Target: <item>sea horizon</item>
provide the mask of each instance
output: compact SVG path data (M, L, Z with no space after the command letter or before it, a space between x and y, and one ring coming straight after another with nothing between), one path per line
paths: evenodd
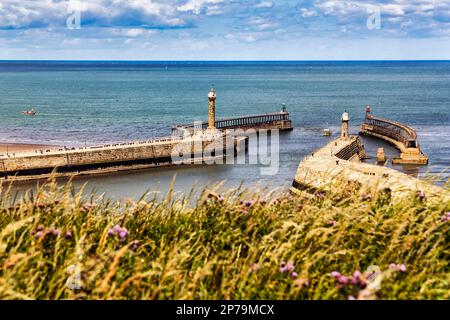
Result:
M240 59L219 60L211 59L176 59L172 60L158 59L152 59L148 60L144 59L125 59L121 60L113 59L80 59L82 60L74 59L0 59L0 62L132 62L130 63L139 62L209 62L244 62L242 63L251 62L258 62L265 63L276 62L299 63L329 62L450 62L450 59L374 59L321 59L304 60L302 59L298 60L294 59L288 60L266 59L268 60Z

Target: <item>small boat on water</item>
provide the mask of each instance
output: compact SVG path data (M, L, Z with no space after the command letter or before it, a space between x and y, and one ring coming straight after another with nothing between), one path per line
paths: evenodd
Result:
M323 130L322 135L323 136L331 136L331 130L327 128Z
M35 108L30 109L32 110L28 110L22 111L22 113L23 115L34 116L38 113L33 109Z

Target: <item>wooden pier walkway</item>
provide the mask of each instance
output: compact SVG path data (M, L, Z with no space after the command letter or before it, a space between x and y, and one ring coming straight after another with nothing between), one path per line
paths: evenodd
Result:
M418 141L416 131L410 127L404 124L395 121L374 116L368 113L367 112L365 120L361 126L360 130L360 134L377 138L386 141L396 147L400 152L400 157L392 160L393 164L419 164L424 165L428 164L428 158L421 150Z
M238 129L254 129L257 131L261 129L271 130L276 129L283 131L289 131L293 130L292 123L289 112L285 111L266 114L254 115L230 118L219 119L215 121L215 127L217 130ZM194 125L177 125L172 128L173 133L181 129L194 130ZM201 129L208 129L208 121L201 122Z

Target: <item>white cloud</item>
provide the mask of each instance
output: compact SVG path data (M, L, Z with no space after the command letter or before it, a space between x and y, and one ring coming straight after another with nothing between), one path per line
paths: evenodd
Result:
M240 42L244 42L251 43L256 41L261 37L256 33L232 33L234 34L229 34L225 35L225 39L230 40L236 40Z
M52 26L65 26L65 22L72 10L77 10L81 11L81 19L82 24L88 24L104 26L131 25L168 26L178 26L182 25L186 22L178 16L174 0L163 1L159 0L82 0L50 0L30 1L2 0L3 11L0 17L0 28L32 28Z
M447 30L450 19L450 3L446 0L385 0L381 1L369 0L316 0L314 3L314 8L326 16L335 18L340 25L344 24L348 26L360 26L364 28L363 20L369 17L375 7L380 10L384 31L392 34L397 31L399 35L404 35L408 30L411 35L421 36L442 33L437 31Z
M313 5L325 14L342 17L354 14L363 14L370 8L375 6L381 9L381 12L386 15L395 16L399 16L407 14L412 15L419 15L433 10L438 7L442 3L446 1L442 0L387 0L383 1L369 0L316 0Z
M259 30L266 30L273 29L278 26L276 25L278 24L274 23L267 19L259 17L253 17L248 20L249 25L250 25L256 29Z
M273 6L273 2L269 1L263 1L259 3L254 7L257 8L272 8Z
M121 28L119 29L115 28L111 30L111 34L115 36L127 37L132 38L136 37L152 35L153 34L157 32L155 30L151 30L139 28L133 28L127 29Z
M216 5L221 3L225 1L223 0L188 0L188 2L183 5L177 7L177 10L183 12L191 12L195 14L200 14L203 9L206 9L207 13L210 10L218 12L218 8Z
M317 11L313 9L301 8L300 11L301 16L305 18L313 17L318 16L318 15Z

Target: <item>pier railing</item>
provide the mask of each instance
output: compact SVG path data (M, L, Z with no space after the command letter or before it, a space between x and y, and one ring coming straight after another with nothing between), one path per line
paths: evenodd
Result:
M219 119L215 121L215 125L217 129L225 129L230 128L250 126L254 126L264 124L270 124L274 122L281 121L290 121L290 116L288 112L277 112L279 113L264 114L240 117ZM208 122L204 120L201 124L202 129L208 129ZM173 128L181 127L184 128L194 128L194 125L178 125Z
M360 134L366 135L385 140L393 145L400 150L400 158L395 158L391 161L395 164L428 164L428 158L421 150L417 138L417 134L415 130L408 126L399 122L382 118L376 117L368 113L365 120L361 126Z
M371 126L371 131L378 134L388 137L403 144L405 148L418 148L417 138L417 134L415 130L401 123L395 121L382 118L376 117L372 115L368 115L365 120L364 124Z

